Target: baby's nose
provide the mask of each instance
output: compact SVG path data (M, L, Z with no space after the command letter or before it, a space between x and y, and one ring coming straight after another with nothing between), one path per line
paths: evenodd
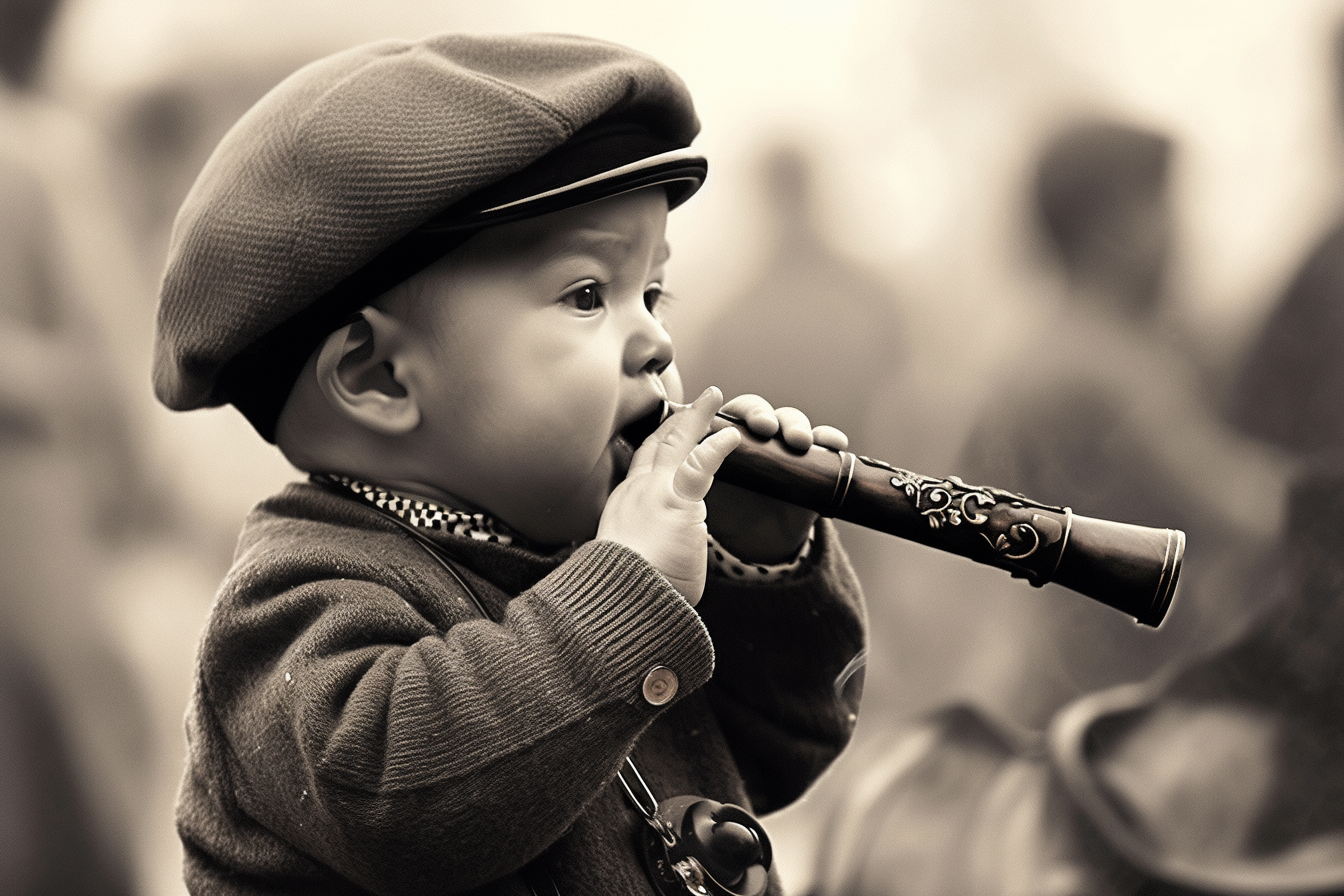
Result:
M645 374L659 375L671 365L675 354L673 343L670 336L662 325L650 316L632 334L627 344L625 364L628 373L632 375Z

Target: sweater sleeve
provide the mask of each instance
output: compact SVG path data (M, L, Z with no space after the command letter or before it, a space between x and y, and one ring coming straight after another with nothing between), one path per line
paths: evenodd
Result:
M656 665L674 670L684 695L708 681L715 661L711 641L698 616L671 586L637 554L610 542L587 543L537 585L511 601L501 624L478 618L459 585L409 555L402 566L375 541L359 549L309 548L305 553L244 555L222 590L202 649L199 697L226 755L227 777L240 811L293 846L374 893L458 892L517 870L560 836L613 775L641 733L671 703L655 707L641 693L645 674ZM431 583L438 610L424 607Z
M803 575L783 581L762 583L714 577L697 608L712 634L716 651L716 670L706 692L740 768L756 811L773 812L798 798L833 761L848 742L856 724L866 645L866 621L861 589L830 520L818 520L813 551Z

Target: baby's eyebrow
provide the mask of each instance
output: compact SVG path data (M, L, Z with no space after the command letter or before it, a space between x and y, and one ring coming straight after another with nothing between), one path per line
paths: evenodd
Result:
M618 230L582 227L574 229L566 233L546 254L553 258L559 256L612 249L624 255L635 249L637 239L634 235ZM670 245L664 239L655 250L653 261L655 267L664 264L671 255Z
M557 248L561 251L582 251L590 249L599 249L609 246L628 252L634 241L631 235L620 231L592 228L578 228L568 233Z

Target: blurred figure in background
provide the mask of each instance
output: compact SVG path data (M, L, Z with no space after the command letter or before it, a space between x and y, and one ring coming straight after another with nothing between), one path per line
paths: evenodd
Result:
M123 412L123 402L94 317L72 273L73 235L64 229L53 197L69 147L63 117L32 88L56 2L5 0L0 3L0 324L0 600L0 890L8 894L114 894L130 892L136 802L146 763L142 710L136 685L116 645L100 586L100 559L135 520L134 452Z
M782 141L767 148L760 163L760 183L773 240L760 273L740 295L724 304L686 368L690 392L709 384L719 385L728 394L754 393L830 421L849 435L853 445L867 446L867 403L874 382L891 374L902 362L902 331L895 298L886 283L830 249L823 235L816 205L814 163L802 145Z
M1284 295L1278 300L1235 375L1228 408L1230 422L1244 433L1295 454L1312 454L1330 446L1344 443L1344 368L1339 347L1344 336L1344 220L1333 228L1307 258Z
M968 481L998 486L1093 517L1185 530L1191 544L1177 601L1161 631L1139 628L1123 615L1050 586L1023 603L1016 630L995 635L1013 640L1016 667L1001 671L1002 705L993 708L1019 724L1039 728L1066 700L1098 688L1147 676L1164 663L1223 640L1243 624L1255 591L1240 596L1235 583L1254 580L1257 564L1275 534L1288 467L1282 459L1238 438L1220 423L1199 371L1165 311L1165 277L1172 250L1173 218L1170 199L1171 140L1163 134L1117 121L1090 119L1069 124L1048 142L1035 171L1035 204L1041 231L1063 274L1064 291L1015 369L1006 369L971 432L956 470Z
M1309 455L1344 445L1344 366L1340 348L1344 340L1344 218L1340 219L1309 253L1283 295L1275 301L1234 376L1228 399L1228 418L1241 432L1296 455ZM1336 114L1344 105L1344 22L1336 27L1332 50Z

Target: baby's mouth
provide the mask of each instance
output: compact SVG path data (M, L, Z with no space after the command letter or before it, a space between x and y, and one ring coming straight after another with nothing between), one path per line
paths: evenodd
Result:
M649 411L629 423L616 434L611 441L613 462L612 483L613 488L626 478L634 452L658 427L665 418L669 409L666 400L657 402Z
M618 437L636 448L657 429L666 417L670 410L669 404L666 400L662 400L652 407L649 412L635 419L620 430Z

